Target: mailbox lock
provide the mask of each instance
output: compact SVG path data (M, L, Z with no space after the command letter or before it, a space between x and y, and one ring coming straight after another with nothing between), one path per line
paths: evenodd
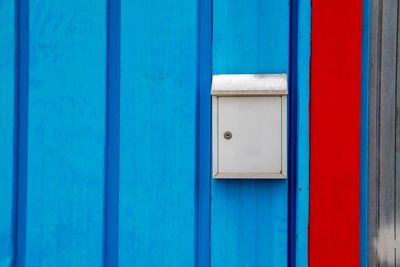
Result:
M232 133L230 131L226 131L224 134L224 138L228 140L232 138Z

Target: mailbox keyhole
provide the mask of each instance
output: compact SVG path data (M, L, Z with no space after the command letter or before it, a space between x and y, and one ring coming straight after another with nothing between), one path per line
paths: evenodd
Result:
M224 138L228 140L232 138L232 133L230 131L226 131L224 134Z

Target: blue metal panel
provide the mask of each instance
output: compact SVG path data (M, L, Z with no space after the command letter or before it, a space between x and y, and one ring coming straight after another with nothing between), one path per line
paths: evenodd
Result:
M212 197L211 212L211 266L287 266L288 240L288 180L244 180L240 181L224 180L213 180L211 192ZM213 21L213 74L229 73L289 73L289 16L290 6L287 1L274 0L262 1L252 0L248 1L240 0L214 0Z
M122 0L121 5L121 82L120 151L119 262L121 266L191 266L195 265L196 207L195 203L196 177L196 122L197 64L197 32L198 10L196 1L181 0L167 1L163 0L137 1Z
M369 70L370 62L369 58L370 42L370 0L363 0L363 6L362 45L362 68L361 91L361 153L361 161L360 165L361 169L361 190L360 188L361 205L360 218L361 222L360 229L361 233L360 248L361 255L360 264L363 267L368 267L368 118L369 104L368 100L369 84Z
M26 266L98 266L102 264L103 252L103 214L105 143L106 55L106 2L95 0L82 1L76 0L46 1L31 0L29 4L30 34L29 45L29 124L28 141L26 227Z
M105 203L106 201L105 220L104 256L106 266L118 266L118 249L119 199L119 153L120 121L120 10L120 0L108 0L107 25L107 117L107 131L106 135L107 139L106 152L106 163Z
M16 215L16 246L16 265L24 267L26 262L26 224L27 189L28 133L29 84L29 0L20 0L18 2L16 15L17 45L16 47L17 59L15 71L16 75L16 83L15 128L14 138L15 148L15 153L14 158L16 163L15 176L16 192L15 190L16 198L15 209Z
M297 126L296 133L297 137L296 174L296 189L294 193L296 198L296 234L290 238L295 239L295 266L300 267L308 267L308 239L309 205L309 121L310 82L310 62L311 28L311 0L297 0L297 7L297 31L296 35L291 37L297 39L295 48L297 57L295 61L293 58L291 64L295 64L296 76L296 88L292 87L297 93Z
M14 115L15 75L14 70L16 62L15 57L15 51L16 47L15 38L15 1L12 0L0 1L0 89L0 266L10 266L14 263L15 257L14 244L15 238L14 231L15 227L14 220L15 216L13 208L15 204L13 191L14 185L14 141Z
M213 73L218 74L249 73L287 73L289 62L289 26L290 20L289 16L290 6L290 1L270 0L259 1L255 0L213 0Z
M198 53L198 82L197 131L197 176L197 241L197 266L210 266L210 231L211 181L210 175L211 171L211 101L210 93L212 70L212 0L200 0L199 5L198 36L199 40Z

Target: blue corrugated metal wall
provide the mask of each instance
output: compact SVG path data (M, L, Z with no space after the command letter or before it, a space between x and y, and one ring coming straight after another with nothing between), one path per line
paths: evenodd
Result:
M308 0L290 2L277 0L213 0L133 1L77 0L41 1L37 0L0 0L0 227L0 266L186 266L270 266L307 266L308 166L308 80L310 4ZM210 89L211 73L283 73L291 74L291 171L289 180L275 181L211 181L210 160Z
M240 181L213 180L211 188L211 233L212 245L211 249L212 261L217 266L256 266L262 264L266 266L286 266L288 258L280 255L288 255L288 180L270 180ZM214 0L213 13L213 52L212 65L214 74L233 73L289 73L289 66L290 6L288 2L278 0L260 1L254 0L246 1Z
M15 222L13 218L15 210L15 200L13 192L14 177L14 170L13 166L14 156L13 140L14 126L14 87L15 55L15 38L14 17L15 5L14 1L0 1L0 38L1 42L0 49L0 209L1 213L0 218L0 262L1 266L11 266L15 257L14 246L15 239L14 232Z

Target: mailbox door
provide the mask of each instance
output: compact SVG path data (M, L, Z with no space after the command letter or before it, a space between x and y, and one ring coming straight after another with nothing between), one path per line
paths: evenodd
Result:
M276 178L278 174L282 174L282 134L283 130L282 109L282 97L277 96L273 97L257 97L215 97L213 105L217 105L214 109L213 119L215 120L213 132L213 142L216 142L213 150L214 162L214 176L217 178L221 177L234 178Z

